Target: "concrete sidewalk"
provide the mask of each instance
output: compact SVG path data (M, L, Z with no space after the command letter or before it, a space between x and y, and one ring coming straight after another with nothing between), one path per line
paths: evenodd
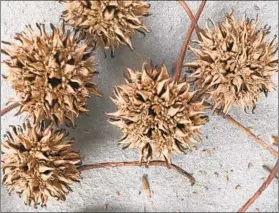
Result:
M66 202L59 202L52 199L48 202L48 207L35 209L25 206L22 200L15 194L9 196L6 190L1 187L1 212L20 212L24 211L37 212L73 212L114 211L169 211L173 212L184 211L237 211L260 186L269 174L261 166L265 164L272 167L276 161L273 156L222 118L215 116L210 116L210 122L202 129L203 135L203 141L199 146L198 150L183 156L175 156L172 161L196 177L196 184L191 187L188 180L173 171L162 167L142 168L137 167L89 170L83 173L81 183L73 185L73 192L68 195ZM144 19L151 32L144 38L140 35L136 35L133 39L135 51L123 46L116 50L116 57L105 59L102 51L97 51L97 58L99 75L96 79L104 98L92 97L89 101L90 116L82 116L78 119L76 129L69 129L70 135L76 138L76 150L80 151L84 164L102 162L132 161L138 160L139 154L134 150L122 151L117 145L117 140L121 134L119 130L108 123L105 113L114 111L115 107L109 98L112 94L113 86L125 82L122 73L126 67L140 68L143 61L150 57L154 63L160 64L164 60L170 72L173 63L177 58L190 22L182 7L176 1L151 1L151 16ZM26 23L34 26L36 22L51 23L57 24L64 6L56 1L1 1L1 40L11 40L16 32L24 31ZM278 2L258 1L208 1L199 23L203 27L206 18L210 18L218 22L232 7L239 18L246 12L249 17L254 18L259 13L262 25L270 24L272 35L278 34ZM269 93L268 98L262 97L258 104L254 114L247 114L239 109L233 108L230 114L236 119L247 126L257 135L265 141L271 143L270 139L272 135L278 135L278 91ZM249 211L278 212L278 180L275 179L255 203L250 207ZM23 117L13 117L14 111L1 118L1 138L10 124L22 123ZM14 94L8 84L1 79L1 108ZM152 197L149 201L141 189L141 179L144 174L148 175L152 192ZM188 1L189 6L196 12L200 2L196 1ZM192 60L192 54L188 53L186 60ZM277 74L273 80L278 84ZM2 68L1 73L6 73ZM252 166L248 168L249 162Z

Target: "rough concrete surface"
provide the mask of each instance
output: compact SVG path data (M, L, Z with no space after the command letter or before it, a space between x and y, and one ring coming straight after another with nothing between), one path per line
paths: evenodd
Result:
M196 184L192 187L187 179L173 171L162 167L142 168L138 167L89 170L83 173L81 182L73 185L73 191L64 203L51 199L46 208L33 209L24 205L22 200L15 194L9 195L5 189L1 187L1 208L2 212L33 211L69 212L118 211L210 211L237 211L259 187L267 177L267 173L261 166L265 164L271 167L275 164L275 159L271 154L226 121L218 116L210 116L210 122L202 129L203 135L203 141L199 146L198 150L188 154L173 157L173 162L192 174L196 179ZM117 49L115 58L104 58L103 51L97 51L96 59L100 73L96 80L103 94L103 98L93 97L88 101L89 116L81 116L78 120L76 129L68 129L77 142L75 148L81 152L84 164L91 163L114 161L131 161L138 160L138 152L134 150L122 151L117 145L117 140L121 134L119 129L109 124L105 112L113 112L116 108L109 98L112 94L113 86L124 82L122 71L127 67L141 68L142 62L149 57L158 64L164 60L170 70L177 57L190 22L181 6L176 1L151 1L151 16L144 19L151 32L144 38L140 35L136 35L133 39L135 51L123 46ZM16 32L24 30L26 24L34 25L38 22L58 24L63 7L60 3L52 1L1 1L1 40L11 40ZM219 21L230 8L234 8L236 16L240 19L244 13L253 18L259 13L262 25L270 24L272 35L278 34L278 2L258 1L208 1L199 23L203 27L207 17ZM278 92L270 92L268 98L262 97L258 103L255 114L246 113L239 109L233 108L230 113L233 117L248 127L261 138L271 144L270 137L278 134ZM268 188L250 208L249 211L278 212L278 180L274 180ZM1 137L10 124L22 123L23 117L13 117L14 111L1 118ZM1 108L15 94L1 77ZM152 192L152 197L149 201L141 189L141 179L144 174L148 175ZM189 6L196 12L199 1L188 1ZM185 60L191 60L192 54L188 53ZM248 169L248 163L252 163L252 167ZM276 74L274 81L278 83ZM6 73L2 68L0 73ZM237 190L236 185L242 186Z

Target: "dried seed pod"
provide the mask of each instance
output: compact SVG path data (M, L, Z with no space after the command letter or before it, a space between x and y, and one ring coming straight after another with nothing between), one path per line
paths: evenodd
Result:
M19 44L7 42L3 43L11 45L11 49L2 49L1 51L9 56L4 62L8 72L4 76L11 84L17 95L16 101L20 103L20 108L18 114L25 112L37 122L43 119L48 119L56 122L56 124L66 124L69 126L73 126L77 117L81 113L87 112L86 106L87 100L90 94L99 95L96 84L93 83L93 77L96 73L95 68L95 64L92 60L92 51L89 43L80 44L75 35L69 32L65 33L63 23L59 28L55 28L51 23L52 34L46 33L44 24L36 24L41 34L36 36L31 26L27 26L27 31L22 33L17 33L14 38L20 41Z
M131 38L135 33L137 31L144 34L148 31L142 20L142 16L148 16L150 6L147 1L139 0L124 1L120 0L110 1L112 0L91 0L77 1L61 0L66 3L66 9L63 13L62 17L67 25L69 25L79 30L94 40L99 47L107 49L111 48L113 54L115 49L121 44L127 45L133 50Z
M269 32L268 27L257 29L259 20L249 20L245 15L241 22L236 21L232 13L225 15L225 20L218 25L213 24L215 28L211 29L208 27L202 31L201 35L202 41L197 41L201 49L191 48L196 57L195 61L186 65L192 73L191 77L195 78L195 82L200 92L207 96L214 104L214 111L218 106L225 114L229 111L230 107L234 105L243 107L245 111L250 109L254 110L261 93L267 93L275 88L275 84L272 81L272 75L278 71L278 59L276 54L279 44L275 42L275 38L270 42L266 41L266 36Z
M2 161L1 165L2 169L2 184L10 193L14 191L22 197L26 205L30 205L32 204L36 207L38 205L45 206L49 197L54 197L60 200L65 200L67 195L71 189L69 185L75 182L77 182L80 177L80 171L76 168L81 162L80 155L72 150L73 140L62 141L66 134L66 132L59 130L53 130L51 125L45 128L43 122L39 123L32 127L28 121L21 126L11 126L12 130L6 133L2 145Z
M161 68L157 67L145 68L146 62L142 68L142 72L135 70L127 69L125 76L127 84L115 87L114 91L116 98L111 100L117 105L118 109L115 113L108 114L115 117L109 120L109 122L119 127L124 134L120 142L124 148L136 148L140 149L141 156L141 160L149 160L153 157L164 157L170 163L171 156L173 151L183 153L191 149L191 142L198 142L200 131L200 127L207 122L207 116L203 115L204 106L202 102L193 101L192 98L195 92L190 92L188 83L181 79L176 84L169 76L165 65L163 64Z

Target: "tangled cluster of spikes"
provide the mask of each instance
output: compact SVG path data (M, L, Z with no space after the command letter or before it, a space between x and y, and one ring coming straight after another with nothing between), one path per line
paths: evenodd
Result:
M128 69L125 75L127 84L121 85L115 87L115 99L112 99L118 108L115 113L108 113L113 116L109 121L120 128L123 133L123 136L120 142L124 148L136 148L140 150L141 160L148 161L154 157L159 158L164 158L170 164L173 151L184 153L192 149L191 142L196 142L200 140L199 134L201 126L205 124L208 120L203 111L205 107L201 101L197 102L192 99L195 93L189 91L189 85L183 78L176 82L169 77L165 64L160 67L156 67L152 66L148 69L144 64L141 72L136 70Z
M81 159L78 153L74 152L72 149L73 140L64 140L64 137L67 135L65 131L52 129L52 125L46 126L45 122L41 122L33 126L27 121L23 125L18 127L12 126L10 131L9 131L4 135L4 139L1 144L2 157L1 161L2 175L2 184L10 193L14 191L23 199L25 204L29 205L33 204L36 208L38 205L45 206L49 197L53 197L59 200L65 200L68 193L72 191L69 185L79 180L80 176L80 172L77 167L81 164Z
M137 31L144 34L149 31L142 20L143 16L148 16L150 4L146 1L140 0L122 1L124 0L86 0L80 1L70 0L62 0L66 5L66 9L63 13L62 17L66 24L82 32L82 34L94 41L99 48L111 49L112 57L114 54L114 50L121 44L126 45L133 49L131 38L135 33Z
M14 101L20 104L19 114L23 112L27 112L29 117L33 117L34 123L36 123L43 119L55 121L57 125L64 124L74 127L75 121L79 114L87 112L86 106L88 97L92 94L95 95L100 95L96 85L93 81L93 77L96 73L95 68L95 64L92 60L92 51L89 43L85 42L81 44L75 33L69 31L65 32L64 24L57 28L51 24L52 32L51 34L46 33L44 24L37 24L40 34L35 34L31 26L27 26L26 32L18 33L14 37L21 43L2 42L11 46L11 49L2 49L1 51L9 57L3 63L7 69L7 74L2 76L9 82L16 93L16 98Z
M208 27L202 31L200 35L202 40L197 42L200 49L191 48L196 57L195 61L186 64L192 77L195 79L195 84L201 93L214 103L214 110L218 107L226 114L233 105L243 107L245 111L250 109L254 110L261 93L267 94L276 87L272 80L272 76L278 71L278 60L277 56L278 44L275 37L271 42L266 39L270 28L258 28L259 23L259 19L251 20L244 16L243 20L239 22L233 17L233 13L225 15L225 20L218 25L213 24L215 28L211 29Z

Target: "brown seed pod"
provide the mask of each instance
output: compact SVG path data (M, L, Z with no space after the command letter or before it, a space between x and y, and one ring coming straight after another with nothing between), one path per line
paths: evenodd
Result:
M81 31L94 40L99 47L107 49L111 48L113 54L115 49L121 44L128 45L132 50L133 48L131 38L135 33L137 31L144 34L148 31L142 20L142 16L148 16L150 6L147 1L141 0L121 1L123 0L92 0L94 1L86 0L82 1L68 0L62 0L66 5L66 9L63 13L62 17L67 25L69 25Z
M157 67L145 68L146 62L142 68L142 73L136 70L128 69L125 76L127 84L115 87L114 91L116 98L111 100L117 105L118 109L115 113L108 114L115 117L109 120L109 122L119 127L123 133L123 137L120 141L124 148L136 148L140 149L141 156L141 160L149 160L153 157L164 157L170 164L170 159L173 151L184 153L189 150L191 150L191 146L190 142L198 142L200 131L200 127L206 123L207 119L203 111L205 108L202 102L198 102L191 100L195 93L189 91L189 84L181 78L176 84L169 76L165 65L163 64L160 69Z
M80 177L80 171L76 168L81 162L80 155L72 150L73 140L62 141L66 134L63 130L53 130L50 124L46 129L43 122L41 122L32 127L28 121L22 125L18 127L12 126L12 131L7 132L1 145L2 157L2 161L1 165L2 171L2 184L10 193L14 191L19 194L19 196L23 198L25 204L29 205L33 204L36 208L38 205L45 206L49 197L54 197L60 200L65 200L67 195L71 189L69 185L75 182L77 182Z
M48 119L56 122L57 125L66 123L69 126L74 126L75 120L80 113L87 112L86 106L87 100L90 94L99 95L96 84L93 83L93 77L96 73L95 68L95 64L92 60L92 51L88 43L80 44L75 35L69 32L65 33L63 23L59 28L55 28L51 23L52 34L46 34L44 24L36 24L40 31L40 35L35 35L31 26L27 26L27 32L19 33L15 34L15 39L21 41L18 43L2 42L6 44L11 45L11 49L2 49L1 51L9 56L8 59L3 62L8 72L4 76L15 90L17 97L16 101L20 103L20 109L18 113L28 112L28 116L33 118L35 123L43 119Z
M272 81L272 75L278 71L278 61L276 53L278 48L278 43L275 42L275 38L270 42L267 41L266 36L269 32L269 28L258 28L259 21L257 16L256 20L249 20L245 15L243 19L240 23L234 18L232 13L225 15L225 20L218 25L213 24L215 28L211 29L208 27L202 31L201 35L202 41L197 41L201 49L190 48L196 56L195 62L185 64L192 73L191 77L195 78L195 83L202 94L206 95L214 104L214 111L218 106L226 114L233 105L243 107L245 111L251 109L255 109L257 100L262 92L266 95L270 91L274 89L275 85Z

